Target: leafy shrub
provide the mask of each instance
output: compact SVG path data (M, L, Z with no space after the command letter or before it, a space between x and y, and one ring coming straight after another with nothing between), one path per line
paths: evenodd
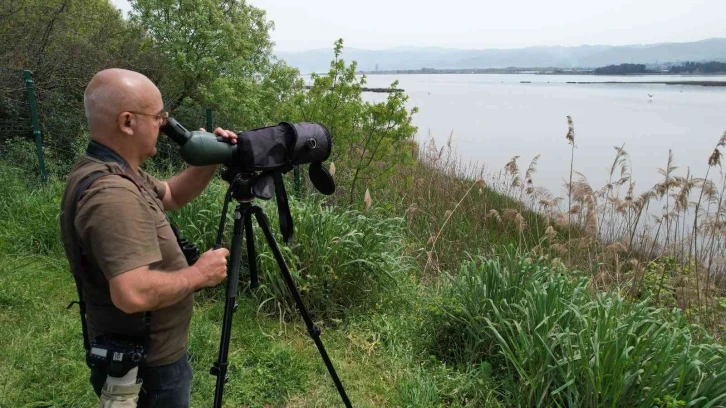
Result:
M330 161L335 163L337 170L336 180L338 187L334 196L338 201L350 205L360 204L367 188L386 188L395 170L395 164L412 163L413 138L417 130L412 124L413 115L418 112L418 108L407 109L408 96L398 88L398 80L390 83L385 101L375 102L364 101L362 92L367 82L366 76L357 76L357 61L347 63L343 58L343 39L338 39L334 45L332 59L327 74L312 73L310 89L305 90L303 78L297 78L290 98L280 107L281 117L288 121L312 121L324 123L331 133L333 144Z
M405 223L402 219L381 217L356 211L329 207L322 204L318 195L299 200L290 194L289 201L294 227L293 242L284 245L281 237L275 201L256 200L256 204L262 207L267 215L272 231L307 307L313 315L326 318L339 317L349 308L375 304L383 293L395 289L399 276L405 272L409 265L402 255L404 245L403 234ZM215 180L200 196L183 208L171 213L170 217L180 228L185 236L203 251L212 247L216 239L226 186ZM285 284L277 264L258 223L253 221L260 287L257 295L264 309L273 313L283 310L297 314L293 298ZM232 201L228 210L223 246L230 248L236 202ZM240 274L241 288L249 283L249 276L246 243L243 242Z
M308 309L313 315L323 318L334 318L342 316L348 309L374 305L384 293L394 291L401 277L406 273L410 265L402 255L405 243L402 237L404 224L402 219L379 217L353 210L344 210L325 206L315 199L298 200L290 199L290 206L295 228L293 242L286 246L277 238L292 275ZM257 250L259 254L260 298L263 302L274 301L268 305L267 310L283 309L296 314L294 301L283 280L277 264L267 244L263 242L262 231L255 226ZM273 205L267 212L275 235L279 237L276 210Z
M677 306L676 291L673 282L681 281L681 286L684 286L682 281L688 279L691 271L690 267L678 262L672 257L665 257L661 259L649 262L643 272L642 283L639 288L641 293L639 295L643 298L651 298L656 300L658 304L668 307L673 307Z
M630 303L617 294L602 293L593 297L588 288L589 280L569 277L564 272L510 251L503 259L477 259L463 264L457 276L448 276L448 282L429 310L426 332L433 333L428 345L433 354L446 361L464 364L486 361L492 364L501 381L514 384L511 397L523 406L611 406L648 407L682 401L694 406L715 406L726 399L726 350L720 345L695 342L679 313L653 307L646 302Z

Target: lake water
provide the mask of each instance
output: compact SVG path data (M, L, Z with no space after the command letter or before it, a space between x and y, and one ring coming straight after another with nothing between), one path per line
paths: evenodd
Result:
M726 81L726 77L637 77L522 75L466 75L369 75L366 82L368 87L386 87L397 79L410 98L409 107L417 106L419 110L412 121L420 129L416 139L423 141L430 135L440 147L452 135L454 146L463 160L485 165L489 172L497 172L514 156L520 156L518 163L523 173L534 155L541 154L534 184L546 187L557 195L565 195L562 183L569 175L571 146L566 141L568 115L572 116L575 125L576 141L574 168L586 175L593 188L599 188L607 181L609 168L615 156L614 146L624 146L631 157L637 192L649 188L661 179L656 170L666 166L669 148L673 150L679 174L685 174L687 166L700 178L705 174L708 158L720 137L726 129L726 87L711 87L672 85L567 84L568 81L657 81L702 80ZM386 94L364 93L366 100L385 100Z

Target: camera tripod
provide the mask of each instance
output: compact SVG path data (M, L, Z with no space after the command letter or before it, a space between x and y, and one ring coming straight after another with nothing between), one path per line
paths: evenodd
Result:
M242 244L242 234L244 229L246 242L250 278L250 288L255 289L258 285L258 281L252 217L256 218L277 263L283 278L292 295L306 325L309 334L312 338L346 407L351 408L351 403L320 339L321 329L313 323L295 285L289 269L272 233L268 219L262 208L253 203L255 196L255 184L257 175L227 169L221 177L229 182L230 186L226 194L219 226L215 249L221 248L225 223L229 203L233 198L238 202L234 214L234 220L226 287L226 298L218 359L209 372L217 377L214 401L214 408L221 408L224 385L227 381L228 355L232 324L232 316L237 307L235 300L238 286ZM275 178L279 205L280 195L285 195L280 173Z

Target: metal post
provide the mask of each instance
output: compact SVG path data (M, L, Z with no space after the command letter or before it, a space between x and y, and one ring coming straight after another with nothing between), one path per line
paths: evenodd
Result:
M42 147L41 133L40 131L36 104L34 94L34 90L32 74L29 70L24 70L24 75L27 91L33 129L33 134L36 145L36 150L39 162L42 182L46 183L47 179L46 176L46 172Z
M206 111L206 130L209 132L213 132L214 129L212 127L212 110L211 108L207 108Z

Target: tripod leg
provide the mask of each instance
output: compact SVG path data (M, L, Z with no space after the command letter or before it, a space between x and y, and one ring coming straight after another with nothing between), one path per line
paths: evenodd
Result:
M228 205L231 199L232 186L230 184L230 187L226 193L218 229L217 236L214 247L214 249L220 249L222 246L223 235L225 226L226 216L227 218Z
M246 212L244 218L246 237L248 260L248 264L250 275L250 289L253 290L257 288L259 284L258 281L257 262L255 249L254 234L252 227L252 216L250 212Z
M231 333L232 319L236 306L235 299L237 291L239 270L241 257L242 235L243 224L241 207L238 205L235 211L232 243L228 268L226 295L226 299L218 360L213 366L210 371L211 374L217 376L214 401L214 408L221 408L224 384L227 380L228 356Z
M314 325L306 309L298 292L288 267L274 237L271 232L269 222L266 216L260 207L255 206L252 209L271 249L281 271L283 277L293 297L307 327L309 333L315 343L324 362L346 407L350 408L351 404L332 363L329 358L322 342L319 337L321 332L320 328Z

